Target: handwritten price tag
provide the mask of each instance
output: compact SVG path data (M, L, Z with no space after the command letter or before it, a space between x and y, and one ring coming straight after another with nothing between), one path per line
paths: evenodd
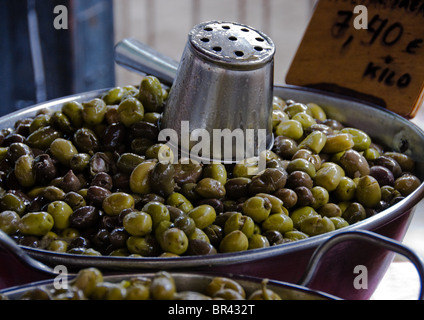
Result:
M408 118L413 118L419 107L424 101L424 0L320 0L317 5L315 11L286 77L287 84L316 88L353 97L379 105Z

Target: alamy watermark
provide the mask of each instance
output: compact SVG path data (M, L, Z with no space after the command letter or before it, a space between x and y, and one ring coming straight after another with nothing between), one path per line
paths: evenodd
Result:
M68 29L68 10L66 6L64 5L58 5L54 7L53 13L56 15L53 22L53 25L56 30L64 29Z

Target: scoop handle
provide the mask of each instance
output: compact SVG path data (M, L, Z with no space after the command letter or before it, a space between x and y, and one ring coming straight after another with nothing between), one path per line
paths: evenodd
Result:
M156 77L163 83L167 85L172 85L177 73L179 63L171 58L155 50L147 45L132 38L126 38L115 45L115 62L120 65L132 71L146 75L151 75Z
M420 281L420 286L421 286L418 299L420 300L424 300L424 263L421 257L416 253L401 243L397 241L367 230L356 230L352 231L342 232L331 237L320 245L314 252L311 258L304 274L298 283L300 286L308 287L312 281L316 272L319 267L323 257L330 248L341 242L350 240L357 241L362 241L363 240L371 244L374 244L387 250L390 250L402 255L410 260L414 265L419 275Z

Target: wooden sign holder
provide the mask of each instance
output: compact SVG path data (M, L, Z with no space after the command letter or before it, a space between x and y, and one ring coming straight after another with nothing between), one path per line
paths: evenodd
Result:
M413 118L424 101L424 0L319 0L307 29L286 77L286 84L315 88L356 98L384 107L406 118Z

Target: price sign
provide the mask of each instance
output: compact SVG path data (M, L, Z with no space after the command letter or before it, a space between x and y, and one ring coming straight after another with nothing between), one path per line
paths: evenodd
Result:
M287 84L316 88L353 97L379 105L408 118L413 118L418 108L424 101L424 0L319 0L314 13L286 77Z

